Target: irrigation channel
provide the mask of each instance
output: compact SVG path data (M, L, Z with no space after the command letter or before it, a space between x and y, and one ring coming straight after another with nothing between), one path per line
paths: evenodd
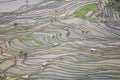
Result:
M98 4L97 0L53 0L49 1L43 0L35 2L30 2L33 0L30 0L29 5L26 6L25 2L21 1L18 8L11 9L12 12L0 11L0 24L1 22L0 29L0 80L119 80L120 78L120 33L119 29L111 27L100 21L96 22L91 21L84 19L79 18L72 14L74 11L83 7L90 4ZM0 4L4 5L11 4L19 2L19 0L1 0ZM62 19L64 15L66 15L65 19Z

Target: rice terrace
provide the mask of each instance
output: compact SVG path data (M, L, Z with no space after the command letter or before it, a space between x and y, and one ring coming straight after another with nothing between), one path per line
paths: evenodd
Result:
M120 80L120 0L0 0L0 80Z

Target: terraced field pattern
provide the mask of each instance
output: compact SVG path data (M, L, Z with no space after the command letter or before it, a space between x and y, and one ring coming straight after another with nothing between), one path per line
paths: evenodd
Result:
M119 14L115 10L105 6L110 2L107 0L0 0L0 80L120 80L120 25L120 21Z

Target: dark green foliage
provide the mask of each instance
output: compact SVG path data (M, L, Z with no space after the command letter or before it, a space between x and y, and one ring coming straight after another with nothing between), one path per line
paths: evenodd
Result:
M120 0L107 0L109 1L108 6L115 9L120 15Z
M120 0L115 0L116 2L120 2Z

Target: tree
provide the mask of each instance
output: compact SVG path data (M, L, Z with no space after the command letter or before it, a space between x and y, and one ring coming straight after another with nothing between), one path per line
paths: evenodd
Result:
M120 14L120 0L108 0L109 2L107 5L107 6L112 8Z
M20 51L20 54L23 58L23 64L24 62L27 58L28 57L28 53L23 51Z
M18 23L16 22L13 23L14 27L14 32L15 30L18 25Z
M115 0L113 1L120 2L120 0Z
M28 8L29 0L27 0L25 1L26 5L26 8Z

